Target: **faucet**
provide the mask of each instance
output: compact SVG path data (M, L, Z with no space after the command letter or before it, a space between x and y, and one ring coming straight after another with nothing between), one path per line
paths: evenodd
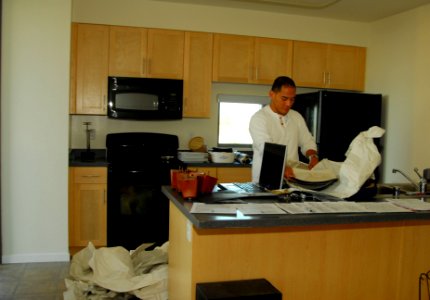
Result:
M419 174L418 169L419 168L414 168L414 170L420 179L419 183L418 184L416 183L408 176L403 172L400 170L396 169L392 169L393 174L394 173L398 173L397 172L403 175L408 181L412 183L412 184L418 192L423 194L426 193L426 188L427 182L426 178L425 178Z

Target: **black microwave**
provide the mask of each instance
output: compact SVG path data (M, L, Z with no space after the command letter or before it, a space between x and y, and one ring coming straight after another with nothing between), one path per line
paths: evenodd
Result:
M108 77L108 105L107 114L109 118L143 120L155 120L182 119L183 94L183 80L172 79L117 77Z

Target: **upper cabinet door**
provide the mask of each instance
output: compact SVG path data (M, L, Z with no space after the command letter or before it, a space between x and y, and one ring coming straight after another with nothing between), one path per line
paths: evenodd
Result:
M72 28L71 81L71 96L70 101L75 102L70 105L71 109L71 113L84 114L95 114L102 115L106 114L108 61L109 27L102 25L80 24L73 24Z
M185 32L185 39L184 86L184 94L183 117L210 118L211 91L212 79L212 63L213 41L213 34L209 33L191 32Z
M276 77L283 75L287 76L291 75L292 61L292 41L279 39L220 34L215 34L214 41L214 53L213 80L223 82L255 83L262 84L271 84Z
M292 70L292 52L293 42L289 40L266 38L255 38L254 72L252 82L263 84L272 84L275 78L279 76L291 76Z
M245 83L250 82L253 73L252 68L254 41L253 37L235 35L221 34L214 34L214 45L213 68L213 81L224 82L234 82Z
M331 88L335 89L350 90L363 91L365 84L365 70L366 48L361 47L338 45L328 45L327 60L327 67L329 71L327 79L328 80L327 85Z
M293 79L297 86L324 88L325 86L325 79L327 67L327 48L326 44L310 42L294 41L293 54Z
M294 41L293 56L293 77L297 86L348 90L363 91L364 88L366 49L362 47L349 46L319 43L310 42Z
M148 29L148 44L146 64L147 76L149 77L160 78L183 79L184 67L184 53L185 33L182 31L154 29Z
M109 75L114 76L147 77L158 78L183 79L184 50L184 32L173 30L149 29L132 27L110 26L109 69Z
M134 27L110 26L109 55L109 75L114 76L119 76L142 77L145 73L144 64L146 56L147 42L147 29Z

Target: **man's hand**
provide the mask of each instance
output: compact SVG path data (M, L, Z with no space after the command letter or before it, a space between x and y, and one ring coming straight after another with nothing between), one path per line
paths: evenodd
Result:
M310 158L308 166L309 169L312 169L317 163L318 165L319 159L317 155L311 155Z
M290 167L286 167L284 173L284 177L288 180L294 177L295 176L292 168Z
M318 154L316 150L310 149L307 151L306 152L306 156L309 160L308 166L309 170L313 168L317 163L318 165L319 159Z

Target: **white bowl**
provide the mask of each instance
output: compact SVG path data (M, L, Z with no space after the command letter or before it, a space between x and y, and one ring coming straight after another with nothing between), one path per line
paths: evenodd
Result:
M211 160L214 163L233 163L235 158L234 153L232 152L209 152Z

